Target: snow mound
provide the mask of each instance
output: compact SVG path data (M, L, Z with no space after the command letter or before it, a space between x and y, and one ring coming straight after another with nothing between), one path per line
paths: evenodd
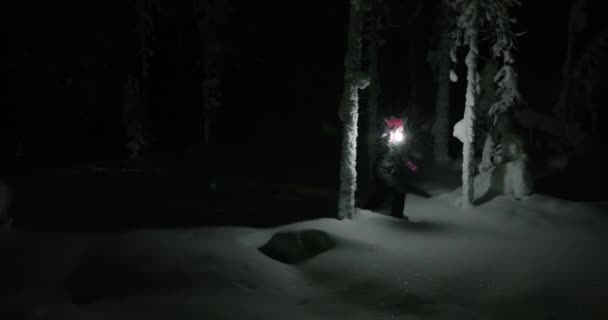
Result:
M312 229L313 230L283 231L275 233L269 241L258 249L271 258L287 264L295 264L300 263L320 254L334 247L335 242L326 232Z

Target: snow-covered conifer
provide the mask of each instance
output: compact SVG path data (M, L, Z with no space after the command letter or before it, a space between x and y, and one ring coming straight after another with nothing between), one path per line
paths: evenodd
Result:
M479 78L478 67L479 41L481 10L480 1L476 0L455 0L450 2L459 14L456 21L456 28L453 34L455 41L455 46L463 45L468 46L468 52L465 59L465 64L467 67L467 86L465 100L465 108L464 115L461 125L464 131L463 144L463 168L462 172L463 190L461 205L466 206L473 206L474 196L474 175L476 170L475 157L475 151L473 145L475 137L475 110L479 93Z

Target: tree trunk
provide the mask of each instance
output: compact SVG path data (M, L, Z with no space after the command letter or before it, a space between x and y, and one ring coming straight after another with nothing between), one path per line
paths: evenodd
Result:
M204 71L205 75L202 84L204 111L204 145L208 147L215 141L216 127L218 119L218 115L221 108L221 68L222 62L220 50L219 48L211 48L205 50L205 54Z
M363 23L363 15L362 0L351 0L350 5L350 14L347 45L344 63L345 63L344 90L339 112L339 116L343 123L343 136L340 169L340 185L338 205L338 217L341 219L347 218L352 219L355 215L355 193L357 186L356 158L358 127L357 129L359 107L358 102L359 99L358 90L367 87L369 80L361 72L362 39Z
M142 128L145 142L150 129L150 116L149 112L150 108L149 103L149 91L150 83L149 79L150 59L152 52L150 41L151 35L153 31L153 23L151 11L151 5L150 0L139 0L137 4L138 6L138 14L139 16L138 29L140 44L140 92L139 117L140 124Z
M368 188L370 195L376 187L375 181L374 166L377 154L378 118L379 101L381 94L381 89L379 76L378 55L379 45L377 40L373 40L369 42L368 51L369 60L368 71L370 79L370 84L369 88L367 110L368 116L367 120L368 124L367 147L368 162L367 171L369 186Z
M440 34L439 46L436 59L437 59L436 78L437 84L435 106L435 122L433 127L434 147L434 159L436 163L447 163L450 161L449 152L449 136L450 124L449 120L450 102L450 80L449 75L451 67L450 50L452 45L449 36L449 24L445 22L447 18L448 13L446 9L442 7L441 21L438 26Z
M178 89L178 107L180 119L185 140L189 135L189 128L187 119L186 104L186 98L185 89L186 85L185 56L185 45L183 19L184 15L181 9L177 11L177 17L175 21L176 43L176 53L178 69L177 77ZM188 144L190 141L186 141Z
M141 112L140 108L141 102L141 96L140 83L138 78L128 74L126 83L125 83L123 91L123 121L127 142L126 146L129 153L128 157L132 159L136 158L140 155L145 142L143 139L141 123Z
M449 81L450 64L449 55L441 60L439 68L435 107L435 117L436 117L433 129L434 143L434 158L436 163L447 163L450 161L449 152L449 133L450 125L449 121L450 101L450 79Z
M478 96L479 86L479 78L477 62L478 62L478 23L473 23L466 32L467 42L469 46L469 50L465 59L465 63L467 67L467 89L465 102L464 121L466 135L463 144L463 168L462 172L463 192L461 205L464 207L468 207L472 206L475 199L474 181L475 171L475 154L474 145L476 120L475 111ZM474 20L478 20L478 12L474 12Z
M573 52L575 41L575 35L584 28L585 20L585 9L587 0L574 0L571 7L568 25L568 34L566 54L565 60L562 67L562 81L559 99L554 108L554 114L564 122L568 116L568 110L570 87L571 67L573 56Z
M203 40L203 75L202 88L204 109L203 122L203 142L204 146L209 147L215 139L216 129L219 111L221 110L222 82L223 57L220 37L219 20L221 1L207 0L202 0L202 6L201 10L203 15L199 30L202 34Z
M124 96L123 107L123 119L127 141L126 147L129 152L129 158L135 158L140 156L147 141L150 130L149 117L149 71L150 65L149 61L152 54L150 39L154 27L151 12L151 4L149 0L139 0L135 2L135 8L137 20L136 26L134 32L135 37L139 43L137 54L139 65L134 67L128 72L126 81L123 92Z

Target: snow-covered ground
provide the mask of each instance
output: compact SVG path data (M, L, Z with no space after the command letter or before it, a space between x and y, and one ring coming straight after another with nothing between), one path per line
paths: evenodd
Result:
M185 229L145 230L110 233L48 233L18 230L0 235L0 319L285 319L608 319L608 235L605 231L608 223L608 203L576 203L536 194L525 201L517 201L509 196L499 196L482 205L466 211L455 206L459 194L457 189L436 191L430 200L408 195L405 211L413 222L409 223L380 214L361 210L356 220L317 219L274 228L208 227ZM286 264L271 258L259 251L277 232L315 230L332 241L328 250L296 264ZM305 242L280 240L273 244L281 250L300 251L310 245Z

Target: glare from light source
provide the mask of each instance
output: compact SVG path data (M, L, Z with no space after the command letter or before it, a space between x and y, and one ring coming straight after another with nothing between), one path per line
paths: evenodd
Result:
M389 143L393 144L393 145L401 143L405 140L405 135L403 129L403 127L398 127L390 131L389 136Z

